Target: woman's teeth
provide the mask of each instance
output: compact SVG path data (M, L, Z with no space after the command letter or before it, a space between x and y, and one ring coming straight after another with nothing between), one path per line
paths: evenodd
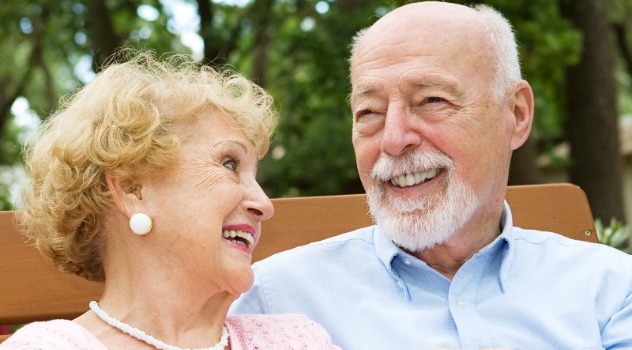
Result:
M244 231L234 230L223 230L222 235L224 238L232 240L243 243L247 248L251 248L254 243L254 239L253 236L249 233Z

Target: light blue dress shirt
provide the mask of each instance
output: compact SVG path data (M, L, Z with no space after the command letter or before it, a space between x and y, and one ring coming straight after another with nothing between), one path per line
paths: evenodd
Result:
M335 344L346 350L431 349L441 347L456 349L473 349L499 347L527 350L564 349L632 349L632 256L607 246L573 240L554 233L522 229L513 226L510 210L506 202L501 223L503 228L500 236L465 263L451 281L420 260L396 247L376 226L367 227L319 242L284 252L254 264L255 284L251 291L241 296L231 308L231 313L302 313L324 326L330 333Z

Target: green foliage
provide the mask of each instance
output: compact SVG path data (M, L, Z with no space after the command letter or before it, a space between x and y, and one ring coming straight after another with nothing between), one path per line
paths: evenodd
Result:
M10 198L10 194L9 190L8 185L0 181L0 210L9 210L13 208L13 207L9 199Z
M4 137L0 138L0 165L12 165L20 162L21 158L21 148L23 143L24 133L24 128L19 127L13 123L13 119L10 119L5 131Z
M611 219L609 226L604 226L600 219L595 219L595 226L598 236L599 242L610 246L619 249L632 253L632 247L629 246L629 241L632 234L632 228L615 219Z
M41 1L37 0L3 0L0 9L0 54L3 63L0 67L0 107L20 96L26 97L31 108L42 119L51 113L58 105L60 97L74 90L93 75L91 65L91 58L94 49L88 33L88 27L91 21L86 11L86 2L82 0ZM161 16L152 23L137 17L137 3L124 0L107 1L112 10L111 14L100 14L104 16L110 15L116 32L124 38L127 46L146 47L160 52L172 49L183 50L184 47L167 28L168 17L161 12ZM10 113L4 113L0 118L4 131L0 137L0 165L20 163L20 150L26 137L24 129L14 124L14 116ZM0 176L0 201L6 209L10 185L2 183L4 177ZM138 33L142 27L150 27L152 35L144 40ZM144 0L143 3L161 8L159 0Z
M626 70L631 68L627 67L625 61L621 53L620 47L617 47L620 54L616 55L617 70L615 76L619 86L618 93L618 110L621 115L632 114L632 72ZM632 17L632 3L628 0L609 0L610 8L609 14L613 25L620 25L624 27L627 40L623 40L629 49L632 48L632 26L629 19Z
M285 3L274 8L276 18L283 19L273 26L274 36L282 39L273 42L269 52L270 65L266 87L272 92L277 101L281 117L278 131L270 148L277 151L276 156L262 163L260 174L262 185L271 196L287 196L350 193L358 193L363 191L357 175L351 140L351 113L346 98L350 90L347 59L352 38L357 31L373 22L377 12L383 4L377 1L369 2L355 9L343 11L332 3L329 11L323 14L314 11L315 2L308 1L296 6Z
M565 69L579 61L581 46L581 34L565 19L561 16L556 1L544 0L488 0L476 2L491 5L505 15L513 24L519 46L523 76L532 86L535 96L535 116L532 136L538 141L557 140L563 136L563 127L565 111L563 101L565 100L563 88ZM471 1L461 1L466 5Z
M275 29L275 36L283 39L276 42L270 53L270 61L275 62L270 68L267 87L272 91L280 106L281 122L273 148L286 150L284 157L266 161L262 167L261 176L264 187L274 196L347 193L363 191L357 177L350 139L351 117L346 97L349 92L347 57L352 36L360 29L373 23L377 18L399 4L371 1L356 9L343 11L332 3L330 11L321 15L313 11L314 2L306 1L298 7L291 3L276 7L274 17L283 19ZM562 136L563 96L562 86L565 68L578 60L581 41L581 37L559 13L555 2L548 0L490 0L484 2L500 10L513 22L520 46L524 76L532 83L536 96L536 119L533 132L537 139L558 139ZM310 18L314 24L313 30L303 30L300 24ZM461 1L468 4L472 1Z
M274 96L281 118L271 149L272 157L261 162L259 180L270 196L333 194L361 192L351 142L351 114L346 98L349 93L348 64L349 47L354 34L405 1L361 0L338 1L324 0L289 1L255 0L239 7L226 2L212 1L213 23L202 34L211 45L235 47L224 60L238 71L260 80ZM0 54L4 63L0 66L0 96L20 90L37 114L43 118L56 108L61 96L77 88L94 74L89 63L95 50L95 40L91 36L90 26L96 23L87 10L90 3L84 0L41 1L37 0L3 0L0 10ZM536 107L534 135L544 151L564 136L562 132L565 116L562 86L565 68L578 60L582 37L560 15L555 0L488 0L475 2L490 4L505 14L513 22L520 46L524 76L530 81L535 91ZM173 24L174 14L168 11L159 0L109 0L104 2L115 33L126 46L151 49L159 53L169 51L192 52L178 37ZM0 136L0 163L12 164L18 161L20 145L19 132L8 122L4 135ZM158 15L153 19L142 18L137 14L140 5L153 7ZM625 0L613 0L618 15L631 8ZM255 67L261 62L260 48L265 52L263 77ZM620 99L622 106L632 106L629 92ZM630 77L623 72L619 76L620 83L630 85ZM183 0L190 5L194 0ZM461 0L467 5L472 0Z

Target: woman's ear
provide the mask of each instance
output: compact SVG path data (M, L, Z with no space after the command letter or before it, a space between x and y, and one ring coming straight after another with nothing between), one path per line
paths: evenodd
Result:
M534 98L532 89L528 83L523 80L516 85L514 94L512 97L512 104L510 107L513 114L513 128L511 140L511 147L513 151L523 145L529 136L532 126L534 114Z
M142 186L138 184L135 184L131 181L110 173L105 174L106 183L112 195L112 198L115 205L120 212L127 217L129 217L136 212L142 199Z

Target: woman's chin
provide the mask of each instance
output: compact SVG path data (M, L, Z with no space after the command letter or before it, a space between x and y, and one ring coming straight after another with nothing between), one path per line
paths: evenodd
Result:
M231 288L231 292L238 295L244 293L248 291L252 288L254 281L254 274L251 268L248 267L247 271L231 271L231 277L229 281L229 284Z

